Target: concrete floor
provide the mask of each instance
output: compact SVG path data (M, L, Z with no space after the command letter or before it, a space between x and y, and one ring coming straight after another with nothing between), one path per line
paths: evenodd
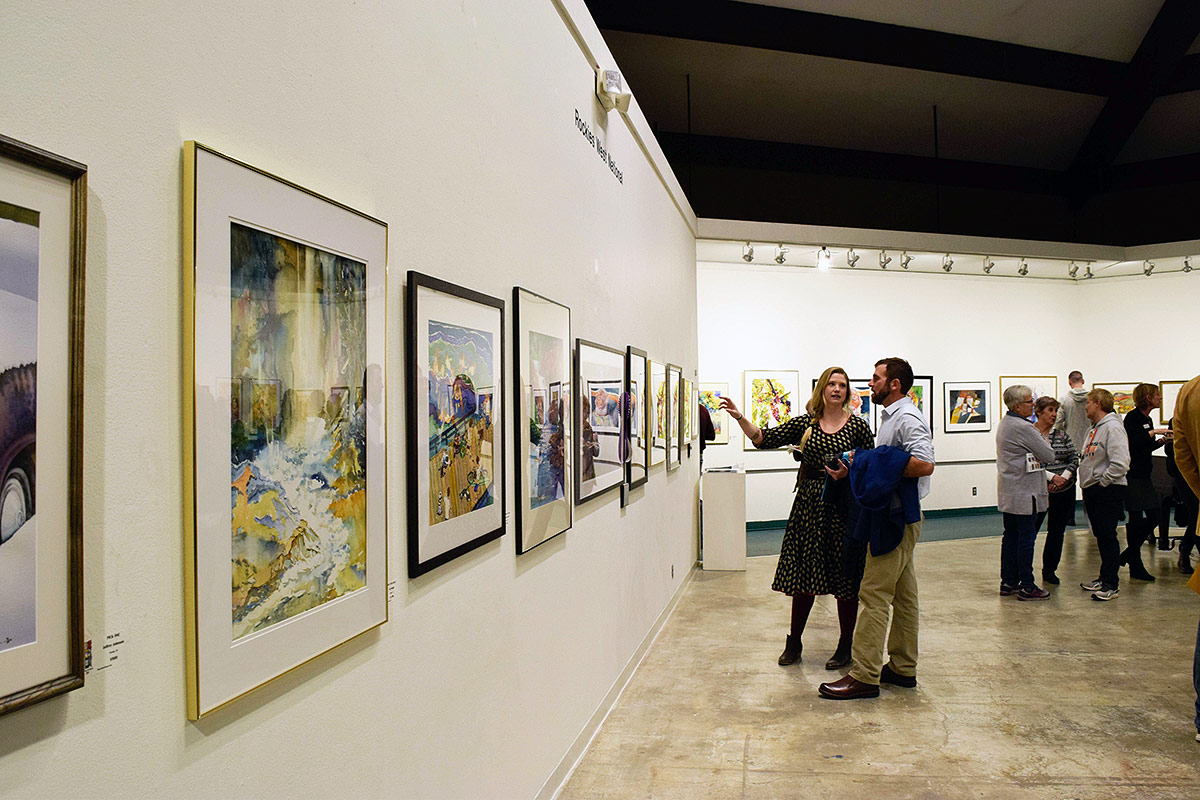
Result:
M1077 585L1098 575L1098 555L1087 530L1068 533L1059 585L1048 602L1023 602L998 596L999 538L932 542L918 545L916 560L922 601L921 657L916 690L883 686L881 698L834 702L818 697L817 684L839 676L822 668L837 640L833 598L819 598L805 634L803 663L784 668L775 663L786 633L789 600L769 589L777 558L751 558L746 573L699 572L559 796L563 800L591 798L868 798L878 800L897 798L1137 798L1141 800L1200 799L1200 743L1195 741L1191 671L1200 603L1176 568L1176 553L1143 553L1156 583L1132 582L1123 568L1120 599L1095 603Z

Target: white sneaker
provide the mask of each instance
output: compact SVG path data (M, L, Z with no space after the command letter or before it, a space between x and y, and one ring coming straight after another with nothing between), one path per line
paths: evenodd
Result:
M1092 600L1099 601L1107 601L1115 599L1119 596L1119 589L1115 588L1104 588L1092 594Z
M1083 583L1080 584L1081 589L1091 592L1096 592L1102 590L1104 587L1102 583L1098 578L1089 582Z
M1196 735L1196 741L1199 742L1200 742L1200 733L1199 731Z

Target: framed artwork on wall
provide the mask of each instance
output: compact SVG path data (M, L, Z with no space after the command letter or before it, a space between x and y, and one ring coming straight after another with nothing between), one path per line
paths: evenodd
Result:
M83 360L87 166L13 140L0 136L0 511L0 716L84 686L82 479Z
M649 361L645 351L629 346L626 351L624 406L626 421L625 430L626 472L625 479L631 489L646 484L650 462L650 444L647 396L650 374Z
M683 401L683 442L691 442L695 437L695 420L697 404L693 395L693 384L689 379L683 378L683 387L681 396Z
M575 418L576 429L575 476L575 505L580 504L619 486L625 479L625 464L621 452L621 427L620 396L623 386L625 370L625 353L614 348L576 338L574 374L578 412Z
M708 410L715 434L715 439L707 444L710 446L728 443L729 431L728 427L730 423L726 412L720 409L720 399L728 395L729 391L728 383L700 383L698 402Z
M1173 418L1175 406L1180 391L1187 381L1162 381L1159 385L1162 396L1162 405L1159 410L1159 424L1164 425Z
M505 439L503 404L504 300L410 270L407 275L406 364L406 399L408 447L408 573L412 579L500 537L504 533L505 507L503 443Z
M665 364L650 359L649 364L650 374L648 420L650 425L650 465L655 466L663 463L666 459L668 431L668 387Z
M1102 388L1111 392L1114 398L1114 411L1122 418L1128 413L1136 408L1134 401L1134 391L1139 382L1097 382L1093 384L1093 388Z
M776 427L802 412L803 402L799 396L799 373L795 371L757 371L744 372L744 399L743 411L758 428ZM743 447L746 451L755 449L748 439L743 438Z
M996 410L998 415L1003 416L1008 410L1003 398L1003 393L1010 385L1025 385L1031 388L1035 403L1040 396L1048 396L1058 398L1057 377L1053 376L1000 376L996 400ZM1028 417L1032 421L1036 421L1036 412Z
M387 225L382 222L196 143L186 142L184 155L185 363L193 378L185 382L185 460L188 545L185 584L189 718L197 719L295 667L384 622L387 616L386 497L383 421Z
M572 525L573 503L571 413L571 392L563 392L562 387L571 385L571 355L570 308L522 288L513 289L513 310L515 341L513 394L515 455L517 553L521 554L569 529Z
M863 419L874 432L875 429L875 417L869 384L869 379L859 379L849 378L849 388L852 414ZM813 378L811 388L815 391L816 385L819 378Z
M989 432L992 426L991 405L991 383L986 382L943 382L944 429L945 433Z
M932 435L934 431L932 422L933 416L934 382L932 376L916 375L912 386L908 392L908 396L923 415ZM881 416L882 406L872 403L873 424L871 429L878 432Z
M680 466L681 460L682 428L682 405L681 401L682 383L682 372L679 366L668 364L667 369L667 424L667 470L672 471Z

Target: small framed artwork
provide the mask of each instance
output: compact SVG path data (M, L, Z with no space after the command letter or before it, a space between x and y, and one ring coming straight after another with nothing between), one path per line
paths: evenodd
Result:
M1134 401L1134 391L1139 383L1135 382L1116 383L1112 382L1097 382L1093 384L1093 388L1103 388L1112 393L1114 400L1114 411L1122 418L1137 407Z
M503 402L504 300L412 271L407 274L406 379L409 490L408 571L412 579L502 536L504 529L503 443L505 439Z
M743 411L758 428L776 427L796 415L803 405L799 395L799 373L795 371L745 371L744 376L744 392L745 402ZM748 439L744 439L743 447L746 451L756 449Z
M620 486L625 481L625 464L621 451L621 427L620 398L625 372L625 352L577 338L575 352L575 395L579 411L576 415L575 490L575 505L580 504ZM612 389L613 398L608 397Z
M680 466L683 431L683 424L682 415L683 405L681 397L683 387L681 367L675 365L667 364L667 413L668 417L667 434L667 470L672 471Z
M934 382L932 376L919 376L914 376L914 382L907 395L924 417L932 436L934 430L932 425L933 415ZM872 403L872 413L874 418L873 431L878 432L881 418L882 406Z
M651 466L662 464L666 459L668 431L668 388L665 363L649 360L650 376L650 393L648 415L650 427Z
M991 396L990 382L943 382L944 431L948 433L985 432L991 430L992 419L990 410Z
M715 431L715 439L707 444L710 446L728 443L730 421L726 412L720 409L720 399L728 395L729 389L727 383L699 383L699 391L698 404L703 405L708 412Z
M185 588L189 718L200 718L289 670L384 622L387 617L386 489L383 421L387 224L190 141L184 152L185 359L192 378L185 382L185 445L189 516ZM230 394L236 386L243 395L237 402Z
M1162 396L1162 405L1159 410L1159 421L1160 425L1164 425L1173 418L1176 402L1180 391L1187 381L1162 381L1159 385Z
M572 524L573 505L571 472L572 450L570 393L562 392L562 386L571 384L570 308L517 286L513 291L513 311L515 336L513 395L515 454L517 553L521 554L569 529Z
M1025 385L1031 388L1034 401L1043 396L1049 396L1057 398L1057 376L1000 376L996 401L997 413L1002 415L1007 412L1007 407L1004 402L1003 396L1004 392L1009 386L1018 385ZM1030 421L1036 421L1036 412L1029 416Z
M647 394L649 382L649 361L645 351L629 346L626 351L624 406L626 421L625 451L628 455L626 461L626 481L631 489L646 484L650 462L650 446L647 410Z
M684 378L684 395L687 410L686 417L687 422L686 431L686 441L690 442L695 441L698 437L697 429L698 401L695 385L691 380Z
M869 385L869 379L859 379L849 378L849 389L852 414L864 420L874 432L876 424L874 410L874 404L871 399L871 391ZM812 385L814 392L819 378L813 378Z
M84 684L82 474L83 357L87 174L86 166L0 135L0 511L0 716L79 688Z

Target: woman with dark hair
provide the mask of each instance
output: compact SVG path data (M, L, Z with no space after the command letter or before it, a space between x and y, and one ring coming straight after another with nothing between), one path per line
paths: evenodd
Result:
M1055 462L1046 466L1048 485L1048 509L1038 513L1034 531L1040 530L1043 520L1047 520L1047 537L1043 547L1042 568L1043 583L1057 585L1061 582L1055 573L1061 558L1065 529L1072 519L1075 506L1075 489L1079 458L1075 444L1064 430L1055 427L1060 406L1059 401L1050 396L1041 396L1035 403L1036 422L1035 427L1042 436L1048 440L1056 455ZM1054 481L1056 476L1063 481Z
M824 493L828 463L837 463L842 452L875 446L872 434L866 421L852 414L848 375L841 367L829 367L817 381L805 414L772 429L760 429L741 413L729 397L721 398L721 405L740 426L747 437L758 449L772 449L791 444L797 446L801 463L796 485L796 494L785 530L779 561L772 588L792 597L791 628L778 663L785 666L801 660L802 636L816 594L832 594L837 598L840 638L835 652L825 665L828 670L837 669L851 664L851 646L858 608L858 592L865 552L847 558L845 510Z
M1135 388L1133 397L1136 408L1125 415L1123 423L1129 442L1130 459L1126 505L1128 516L1126 527L1127 548L1121 553L1120 564L1128 564L1131 578L1152 582L1156 578L1149 573L1142 561L1140 546L1157 531L1160 515L1160 500L1151 480L1153 451L1164 446L1165 440L1155 436L1166 433L1166 429L1154 429L1149 413L1163 405L1161 391L1156 384L1142 383Z

